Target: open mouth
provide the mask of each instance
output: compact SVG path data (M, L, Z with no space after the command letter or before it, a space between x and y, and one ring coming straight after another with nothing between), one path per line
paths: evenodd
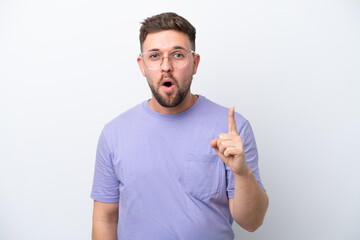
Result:
M163 86L167 87L171 87L173 84L173 83L169 81L165 81L163 84Z

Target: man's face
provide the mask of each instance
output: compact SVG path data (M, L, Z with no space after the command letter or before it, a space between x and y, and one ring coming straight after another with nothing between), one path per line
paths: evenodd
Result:
M186 98L190 96L190 88L192 80L192 76L196 73L199 61L199 55L188 54L188 63L182 67L174 67L166 56L160 66L155 69L150 69L145 65L142 57L138 57L137 61L141 70L142 74L146 77L154 98L161 106L169 108L178 106ZM168 53L176 49L181 48L187 50L191 50L191 43L187 35L184 33L173 30L162 31L148 34L143 44L143 53L151 51L157 51L164 55L168 56Z

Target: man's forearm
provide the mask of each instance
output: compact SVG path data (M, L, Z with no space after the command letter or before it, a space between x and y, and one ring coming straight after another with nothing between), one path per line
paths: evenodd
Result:
M112 222L98 221L94 221L93 223L92 236L92 240L117 240L117 222Z
M232 212L234 220L241 226L247 230L252 232L256 230L263 222L268 205L268 199L267 195L264 190L260 187L255 178L250 168L249 167L245 174L239 175L234 174L235 182L234 197L232 205Z

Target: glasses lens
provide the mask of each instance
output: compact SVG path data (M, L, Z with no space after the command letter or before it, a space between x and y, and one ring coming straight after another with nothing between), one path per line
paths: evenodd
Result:
M146 66L149 68L158 68L158 65L159 67L162 60L162 56L160 52L150 51L152 52L148 52L144 54L143 53L143 58Z
M188 58L189 52L185 50L181 49L177 50L175 50L169 53L167 57L166 56L164 57L162 53L156 51L152 51L144 53L143 56L144 61L146 66L151 69L156 69L160 67L162 63L164 58L168 58L168 59L174 68L175 67L180 68L185 66L188 62Z
M176 51L172 51L169 56L170 59L169 59L171 63L172 63L174 67L179 67L177 68L183 67L187 64L188 56L188 52L184 50L174 50Z

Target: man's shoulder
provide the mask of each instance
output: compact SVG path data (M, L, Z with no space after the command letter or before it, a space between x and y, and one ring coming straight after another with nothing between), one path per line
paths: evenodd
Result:
M214 111L220 113L226 112L230 109L226 107L207 98L203 96L199 96L205 100L203 100L204 104L203 103L204 108L205 108L210 111Z
M203 108L207 113L216 115L218 116L227 120L229 112L230 107L226 107L220 104L208 99L204 97L203 96L204 100L204 104L202 105L206 106ZM247 119L235 109L235 118L238 124L239 123L243 123L247 122Z
M126 126L137 120L140 120L142 117L142 105L145 103L143 102L140 103L123 112L105 124L104 129L110 129L112 130L117 129L117 128Z

